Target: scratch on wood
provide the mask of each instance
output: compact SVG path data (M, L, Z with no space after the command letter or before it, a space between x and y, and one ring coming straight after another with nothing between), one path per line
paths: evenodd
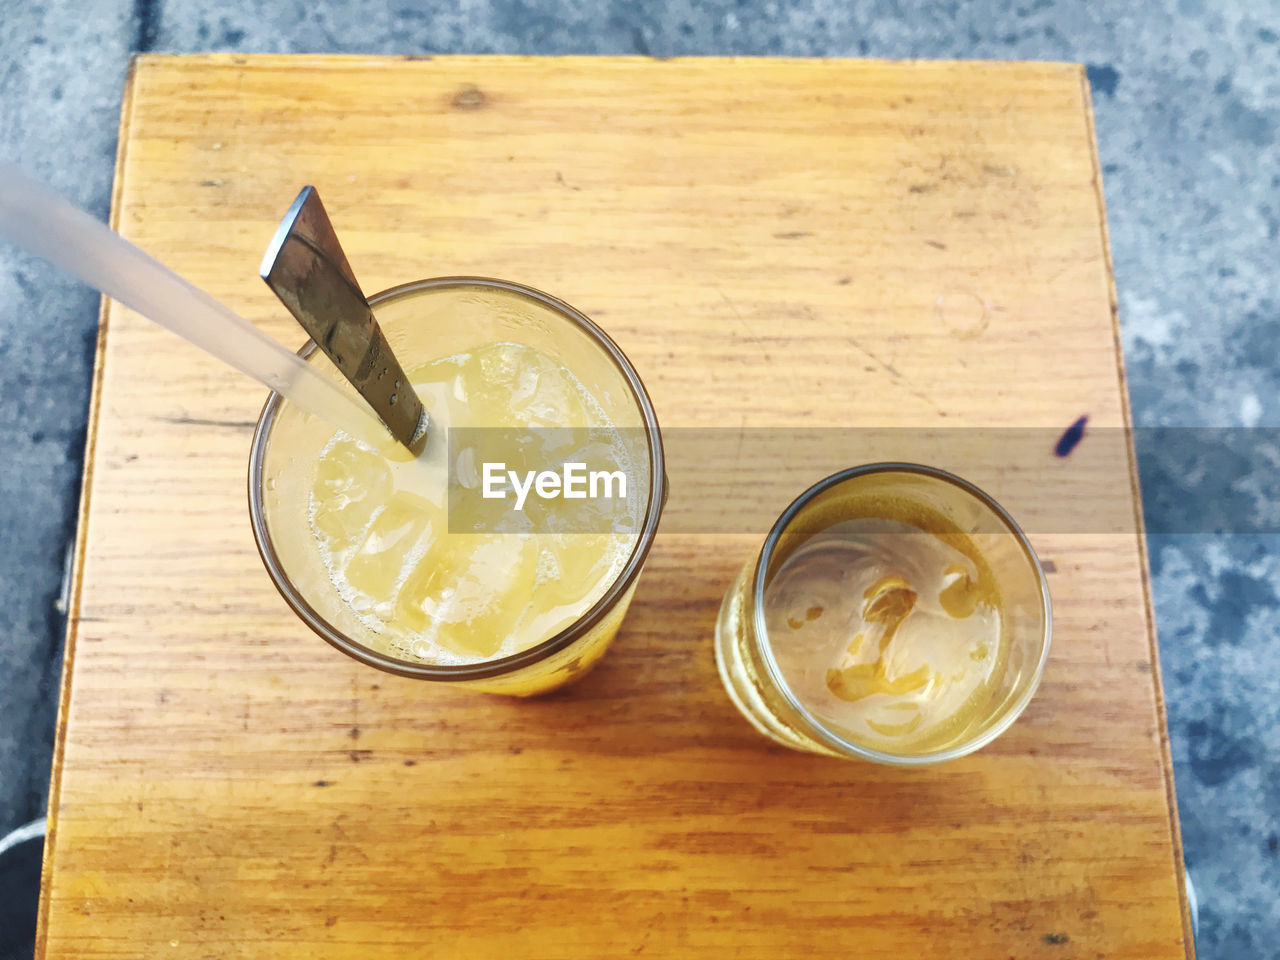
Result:
M717 292L724 301L728 305L739 322L744 332L745 339L759 349L761 354L770 365L774 364L771 355L759 338L752 330L749 323L730 298L725 294L723 290L717 287Z
M566 181L561 171L557 170L555 173L555 181L566 188L575 191L581 191L582 187L576 184L572 184Z
M865 356L873 361L898 382L900 386L935 410L941 416L947 416L946 411L934 400L924 392L913 386L909 380L891 364L863 346L856 338L849 336L847 342Z
M892 365L865 347L854 336L849 336L848 340L851 345L865 356L870 359L896 379L905 380L900 372ZM819 319L812 308L806 305L803 309L815 323Z
M238 429L249 429L256 426L256 421L247 421L212 419L178 416L179 417L164 416L156 418L162 421L178 425L205 426Z

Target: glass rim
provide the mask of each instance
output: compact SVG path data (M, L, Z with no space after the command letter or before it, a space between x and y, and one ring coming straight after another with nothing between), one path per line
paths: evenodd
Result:
M372 307L431 289L476 286L498 289L531 299L552 310L589 336L624 377L643 419L649 455L650 490L644 520L630 555L610 587L586 612L565 629L527 649L505 657L468 664L428 664L399 659L362 645L332 625L306 600L283 568L267 527L262 494L262 476L267 440L284 401L279 394L271 392L259 416L252 439L248 475L249 512L255 543L272 582L290 608L318 636L348 656L383 671L410 678L438 681L459 681L489 679L511 673L558 653L583 637L609 613L621 597L635 583L654 540L668 490L661 434L652 402L634 366L619 347L598 325L566 302L522 283L487 277L449 276L413 281L391 287L367 298ZM306 359L317 347L310 338L296 353Z
M920 766L965 756L987 745L1008 729L1022 713L1037 691L1047 661L1052 639L1052 606L1046 578L1038 557L1025 534L1009 513L987 493L968 481L940 468L906 462L884 461L847 468L818 481L802 493L784 510L769 532L761 549L752 579L752 622L760 653L771 680L789 705L808 726L807 732L832 750L883 764L899 766ZM1014 537L1037 576L1043 621L1043 644L1032 678L1025 691L1000 719L978 735L955 746L922 754L896 754L861 745L837 733L817 717L796 696L786 681L774 656L764 615L765 574L779 541L800 510L820 494L848 480L867 475L895 472L928 477L951 484L979 501L996 515Z

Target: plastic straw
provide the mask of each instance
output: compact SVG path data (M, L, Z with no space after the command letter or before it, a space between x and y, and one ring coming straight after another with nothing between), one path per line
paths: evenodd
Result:
M49 261L285 397L290 402L355 437L380 446L390 441L390 434L374 415L304 360L88 214L10 164L0 162L0 236Z

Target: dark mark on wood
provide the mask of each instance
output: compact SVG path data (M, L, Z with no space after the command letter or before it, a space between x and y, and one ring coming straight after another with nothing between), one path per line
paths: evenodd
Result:
M838 285L847 285L851 283L851 277L846 276L842 277L837 281Z
M215 188L224 185L225 181L221 179L212 179L201 181L200 186Z
M412 767L416 765L416 761L411 759L407 759L403 761L403 765L407 767Z
M936 189L936 184L914 184L909 187L909 193L916 194L922 194L930 192Z
M557 183L571 190L577 191L581 191L582 187L578 185L568 183L563 176L562 172L557 170L555 174L555 179Z
M354 726L349 729L348 734L349 737L354 740L359 738L361 732L359 726Z
M330 781L325 780L321 779L313 782L313 786L322 788L330 785Z
M1046 944L1055 945L1062 945L1068 943L1070 938L1066 933L1051 933L1044 936L1043 940Z
M1152 666L1150 662L1146 661L1141 661L1136 664L1136 668L1139 673L1148 674L1152 673Z
M1046 573L1056 573L1057 571L1056 563L1052 560L1041 560L1040 564L1042 569Z
M780 232L772 234L774 238L787 240L796 239L812 236L812 232L802 231L791 231L789 232Z
M456 109L470 111L482 109L488 105L489 99L485 93L477 86L468 84L461 87L452 98L452 106Z
M934 240L926 240L925 243L934 248L940 250L946 250L947 246L942 242Z
M429 61L434 59L434 55L422 54L407 54L402 56L402 60L411 62L416 61Z
M1063 458L1069 456L1084 437L1088 416L1082 415L1064 431L1054 448L1055 457Z
M357 749L349 751L349 757L352 763L357 763L371 758L373 753L372 749Z
M250 429L256 426L256 421L223 420L188 417L166 417L156 418L166 422L179 425L205 426L238 429Z

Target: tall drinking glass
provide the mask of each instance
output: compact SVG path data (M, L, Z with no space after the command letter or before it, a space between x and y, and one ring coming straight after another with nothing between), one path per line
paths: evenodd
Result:
M304 623L334 647L371 666L405 676L521 696L543 693L581 676L602 656L625 615L657 527L666 492L661 437L652 404L633 366L613 341L583 314L554 297L512 282L465 277L426 280L396 287L369 298L376 317L411 380L422 363L467 370L423 398L428 409L454 405L546 402L530 415L530 431L570 406L628 438L633 522L623 533L487 533L456 529L440 499L404 496L370 508L370 486L389 491L408 467L402 463L380 463L367 449L339 438L332 427L272 395L264 407L253 440L249 474L250 515L255 538L268 573L285 600ZM454 453L437 416L422 459L445 463ZM576 597L569 569L607 571ZM337 380L341 376L311 343L303 354ZM476 469L478 464L447 462L450 479ZM410 545L389 560L387 544L398 540ZM438 644L423 638L446 628L451 640ZM468 632L471 615L484 617L485 630ZM351 478L366 469L376 480ZM527 613L542 600L539 618ZM381 586L366 587L376 573ZM524 633L515 643L516 623Z

